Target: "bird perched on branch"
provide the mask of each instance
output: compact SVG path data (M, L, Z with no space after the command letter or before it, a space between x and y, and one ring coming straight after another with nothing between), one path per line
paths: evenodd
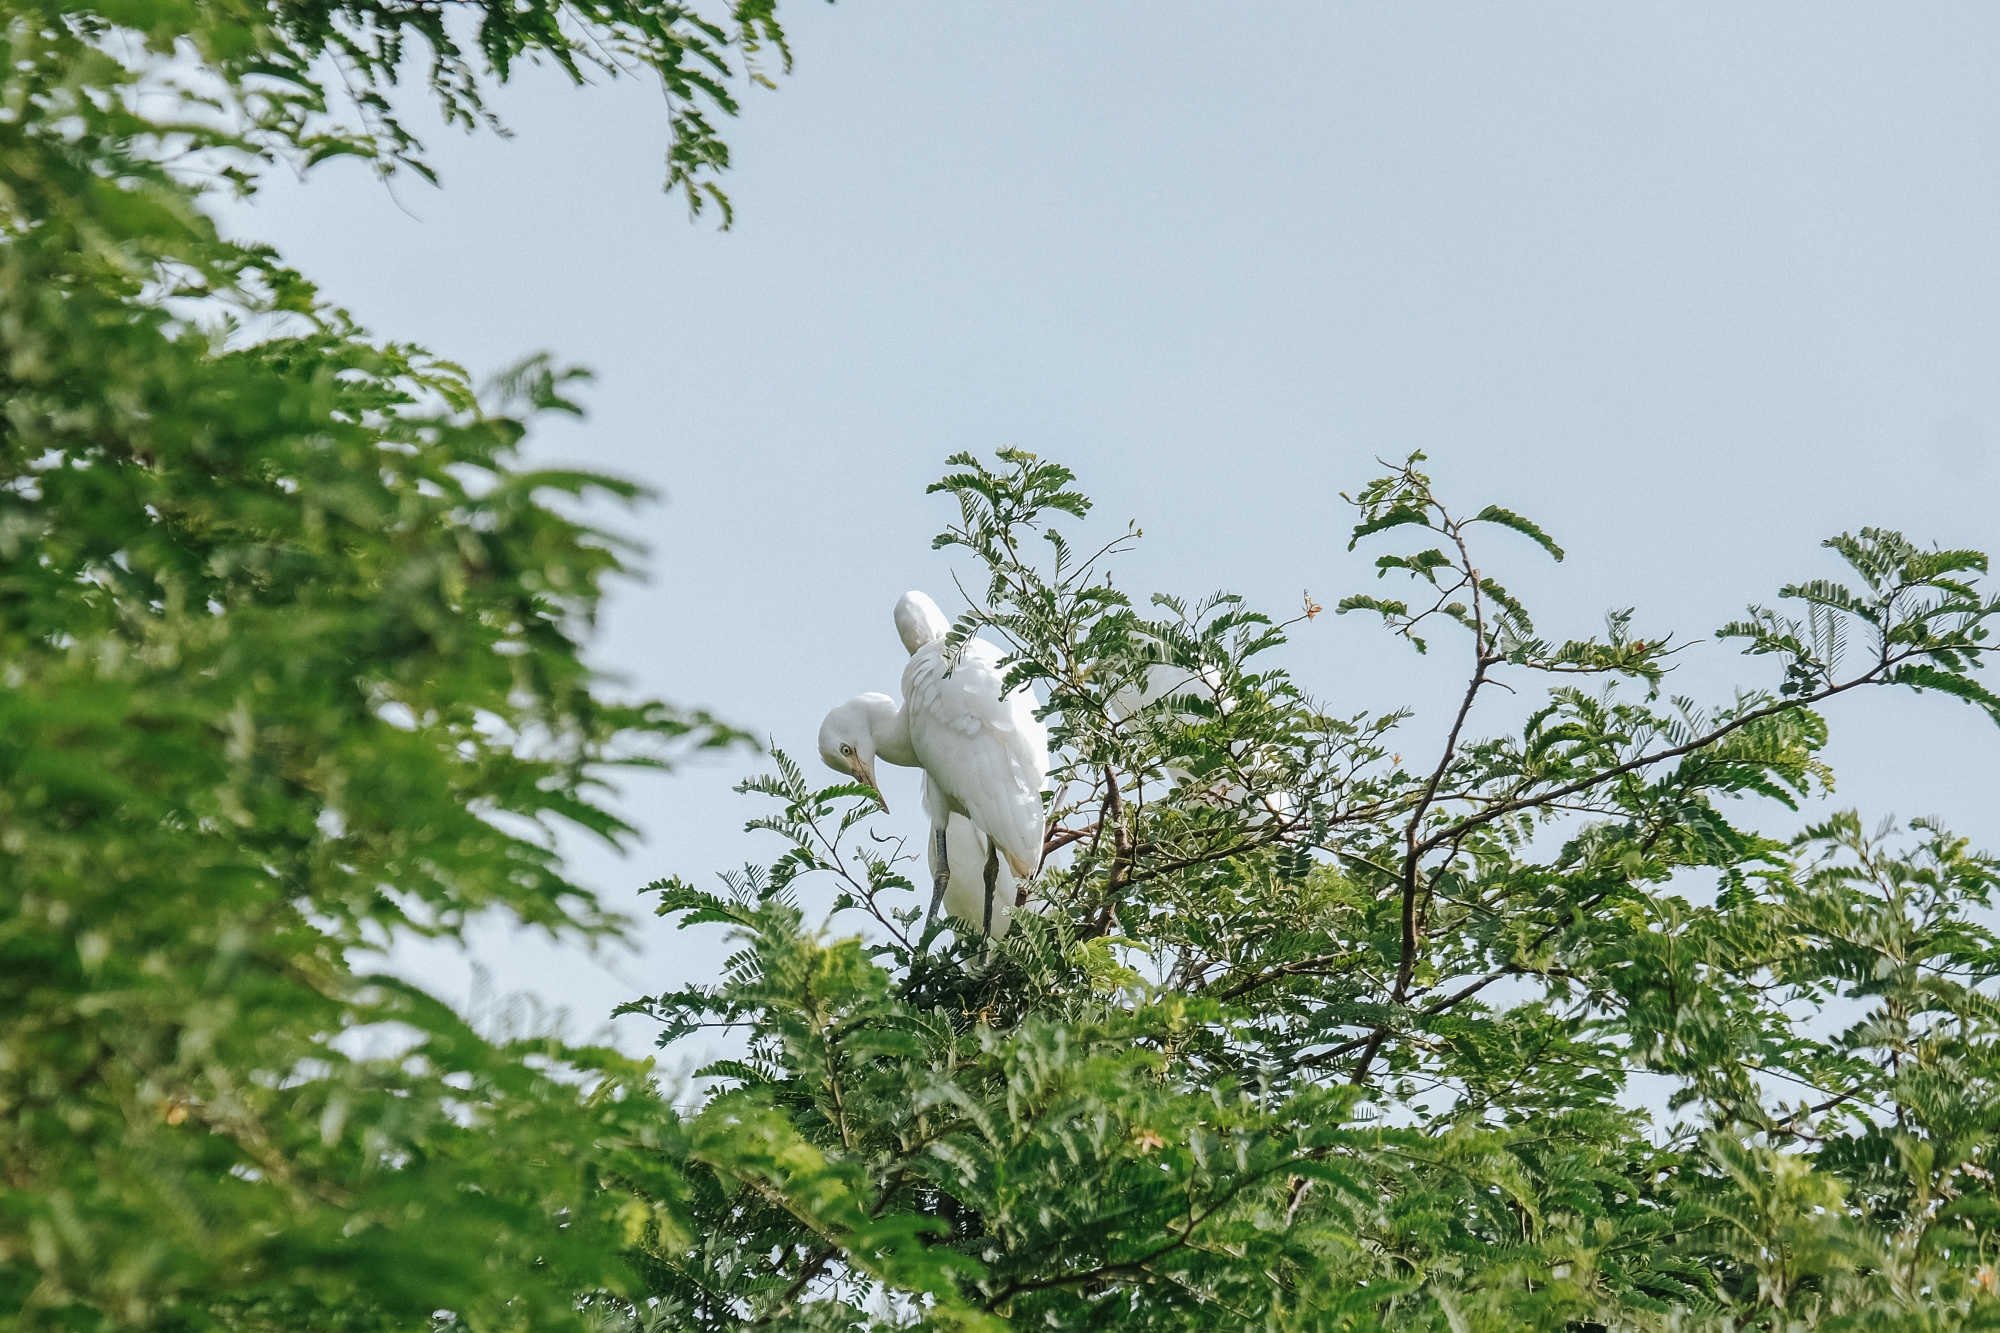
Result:
M926 926L933 920L952 878L951 816L962 816L977 838L960 842L959 859L969 850L982 851L979 925L993 935L996 900L1001 891L1001 857L1015 876L1028 879L1040 866L1045 824L1041 796L1048 768L1046 727L1034 716L1035 696L1024 686L1006 691L999 649L974 637L954 646L948 642L949 623L928 595L906 592L895 608L895 624L910 657L902 677L903 706L878 693L860 695L835 708L822 723L819 739L822 761L880 793L873 769L875 760L924 769L924 806L930 821L930 859L935 881Z

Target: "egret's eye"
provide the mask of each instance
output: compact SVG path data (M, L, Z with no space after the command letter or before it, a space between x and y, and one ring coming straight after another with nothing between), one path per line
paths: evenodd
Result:
M840 748L840 752L842 756L851 758L854 754L853 747L848 744L843 744Z

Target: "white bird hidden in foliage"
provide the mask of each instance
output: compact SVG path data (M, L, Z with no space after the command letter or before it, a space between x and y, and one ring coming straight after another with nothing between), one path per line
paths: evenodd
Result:
M1006 692L998 648L974 638L953 649L946 641L949 623L928 595L910 591L894 610L898 632L911 655L901 680L905 703L899 708L885 694L863 694L835 708L823 722L818 740L823 761L881 794L873 772L875 759L924 769L924 806L930 821L930 859L934 877L927 928L953 879L953 862L981 854L978 923L991 935L997 918L1003 930L1008 916L998 911L1003 857L1015 877L1029 878L1040 866L1045 827L1041 795L1048 769L1046 727L1034 716L1035 698L1025 686ZM954 814L967 822L971 838L949 838Z
M1107 710L1115 725L1126 723L1162 699L1188 696L1209 701L1217 700L1222 688L1221 676L1213 667L1185 668L1164 659L1149 664L1144 673L1111 695L1107 702ZM1183 767L1168 762L1162 768L1173 785L1181 785L1190 781L1191 773ZM1195 724L1199 719L1191 713L1182 712L1173 715L1182 724ZM1164 651L1165 645L1146 635L1144 641Z
M1150 664L1142 676L1114 693L1107 701L1107 709L1114 723L1123 725L1162 699L1188 697L1217 703L1217 712L1227 716L1234 704L1223 696L1223 677L1215 667L1185 668L1163 659ZM1251 795L1250 790L1238 782L1211 783L1206 790L1189 794L1209 805L1239 806ZM1260 795L1257 802L1281 820L1291 815L1294 803L1290 792L1276 791ZM1193 774L1185 767L1169 762L1161 767L1172 785L1185 788L1193 781ZM1195 725L1201 720L1193 713L1179 711L1173 715L1182 724ZM1240 759L1244 744L1239 741L1230 747Z

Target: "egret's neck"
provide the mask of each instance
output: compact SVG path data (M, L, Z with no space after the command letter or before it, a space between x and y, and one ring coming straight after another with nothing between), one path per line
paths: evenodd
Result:
M867 713L871 739L878 759L898 766L917 767L919 762L911 740L906 710L883 695L868 700Z

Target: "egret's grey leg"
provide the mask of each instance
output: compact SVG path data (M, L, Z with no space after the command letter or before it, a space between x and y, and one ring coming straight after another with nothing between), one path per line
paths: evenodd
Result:
M923 929L928 933L936 919L949 877L948 850L945 827L940 826L934 832L937 868L934 877L933 892Z
M998 859L999 855L996 842L989 841L988 853L984 870L984 916L983 927L985 935L990 939L993 932L993 915L998 869Z

